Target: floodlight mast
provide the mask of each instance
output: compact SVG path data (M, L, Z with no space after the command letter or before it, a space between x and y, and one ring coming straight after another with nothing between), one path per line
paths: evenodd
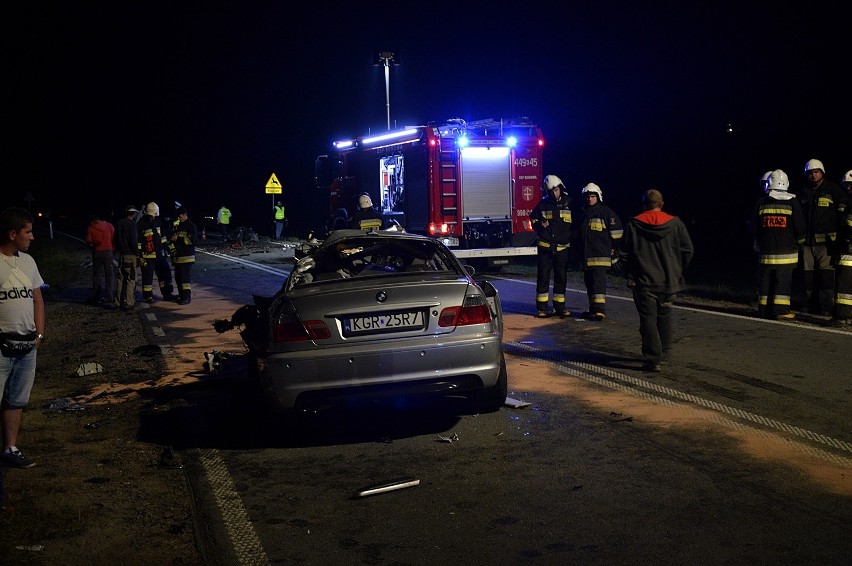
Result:
M394 59L395 56L393 52L389 51L383 51L378 54L379 59L383 62L385 78L386 94L387 128L389 132L391 128L390 111L389 84L389 72L390 64Z

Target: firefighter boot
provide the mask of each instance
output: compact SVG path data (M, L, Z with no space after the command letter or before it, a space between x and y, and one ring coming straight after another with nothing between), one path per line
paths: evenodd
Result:
M184 291L181 295L179 299L177 300L177 304L181 305L185 305L190 303L191 301L191 291Z

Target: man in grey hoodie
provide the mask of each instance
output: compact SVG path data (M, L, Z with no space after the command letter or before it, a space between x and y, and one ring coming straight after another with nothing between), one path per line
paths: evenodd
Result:
M623 243L625 270L628 286L632 287L634 302L640 317L640 333L642 342L643 370L659 372L663 362L670 351L673 333L671 311L676 294L685 287L683 273L693 256L694 248L685 224L678 218L662 211L663 199L661 192L651 188L643 194L644 212L631 219L626 228Z

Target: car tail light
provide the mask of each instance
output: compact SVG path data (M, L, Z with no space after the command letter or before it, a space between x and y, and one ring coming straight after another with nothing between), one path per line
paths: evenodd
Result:
M285 314L280 316L273 329L273 343L329 339L331 333L323 320L313 320L302 322L296 314Z
M462 306L447 307L441 311L438 322L439 327L449 327L488 323L492 321L490 309L484 296L478 295L467 295Z

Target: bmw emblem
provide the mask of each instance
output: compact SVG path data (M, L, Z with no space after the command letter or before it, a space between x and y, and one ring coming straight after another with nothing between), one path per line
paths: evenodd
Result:
M387 300L387 296L386 292L382 291L381 291L376 294L376 300L381 303L385 302Z

